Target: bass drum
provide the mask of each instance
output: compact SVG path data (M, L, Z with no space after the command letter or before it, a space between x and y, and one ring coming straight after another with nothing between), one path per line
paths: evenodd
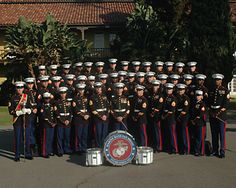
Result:
M106 160L113 165L118 166L122 166L127 165L127 164L132 162L137 153L137 146L135 141L132 135L131 135L125 131L114 131L107 136L104 142L104 146L103 150Z
M150 147L138 147L137 152L136 160L136 164L144 165L153 163L153 149Z
M86 156L86 166L98 166L103 164L103 158L102 149L98 148L89 148L91 149L87 149Z

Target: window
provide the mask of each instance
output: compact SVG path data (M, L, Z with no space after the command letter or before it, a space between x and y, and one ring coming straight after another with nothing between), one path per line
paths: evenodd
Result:
M95 34L94 37L94 48L104 48L104 34L103 33L101 34Z
M110 43L114 41L116 37L116 34L110 34L109 37L109 41Z

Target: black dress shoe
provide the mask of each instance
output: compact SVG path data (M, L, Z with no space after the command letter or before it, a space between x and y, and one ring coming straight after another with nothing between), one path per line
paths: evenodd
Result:
M50 153L50 156L54 156L54 153Z
M64 155L62 154L57 154L58 157L62 157Z
M225 153L224 155L223 153L219 155L219 158L225 158Z
M214 152L210 155L212 156L219 157L219 153L218 152Z
M194 155L198 157L199 155L200 157L200 154L196 152Z
M16 162L20 162L20 158L15 158L14 161Z
M24 157L29 160L33 160L33 157L31 156L26 156L28 157Z
M48 155L44 156L44 158L51 158L49 157L51 156Z

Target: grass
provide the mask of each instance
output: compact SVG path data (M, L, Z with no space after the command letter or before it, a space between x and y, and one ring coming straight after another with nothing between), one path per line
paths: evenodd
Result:
M12 118L9 114L8 112L8 108L4 106L1 106L0 109L0 126L2 126L11 125L12 123Z
M8 112L8 108L4 106L1 106L0 109L0 126L4 126L11 125L12 123L12 116L10 116ZM228 111L228 119L232 120L236 120L236 96L232 96L232 97L229 104Z

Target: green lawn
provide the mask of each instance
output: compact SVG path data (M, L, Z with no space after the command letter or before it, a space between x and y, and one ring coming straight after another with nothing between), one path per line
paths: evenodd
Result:
M7 107L3 106L1 106L0 109L0 126L11 125L12 121L12 117L9 115Z
M12 117L9 115L7 107L3 106L1 106L0 109L0 126L2 126L11 125L12 123ZM236 119L236 96L233 96L230 102L228 110L228 119Z

